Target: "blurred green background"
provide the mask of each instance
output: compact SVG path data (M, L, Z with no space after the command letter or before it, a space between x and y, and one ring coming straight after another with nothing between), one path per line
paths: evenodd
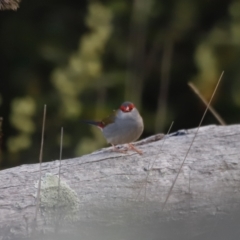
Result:
M205 109L203 104L190 89L187 84L191 80L208 101L223 69L225 74L212 104L228 124L239 123L240 113L240 1L220 0L124 0L87 1L47 0L38 1L22 0L17 11L0 11L0 117L3 117L1 140L0 169L22 164L38 162L41 137L43 106L47 103L47 112L43 161L50 161L59 158L60 127L64 126L63 158L71 158L88 153L107 145L98 129L81 123L79 119L92 119L97 120L105 117L126 100L134 102L144 118L145 128L142 138L160 132L166 132L173 120L175 122L172 131L184 128L196 127ZM208 112L203 124L218 124L215 118Z

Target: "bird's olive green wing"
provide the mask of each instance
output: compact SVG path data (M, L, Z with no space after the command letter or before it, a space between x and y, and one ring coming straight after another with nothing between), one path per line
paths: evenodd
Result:
M104 127L108 125L109 124L113 123L114 122L116 117L117 111L114 110L112 114L102 120L101 122Z

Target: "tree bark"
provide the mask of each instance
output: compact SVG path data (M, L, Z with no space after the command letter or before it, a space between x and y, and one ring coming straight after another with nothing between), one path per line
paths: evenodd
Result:
M67 239L81 239L111 239L159 239L159 234L164 239L202 239L214 239L216 231L208 228L211 224L219 225L218 234L226 225L224 221L236 222L237 212L240 208L240 194L239 190L240 172L240 125L220 126L212 125L200 128L191 148L164 210L163 205L175 177L194 137L197 129L183 130L163 137L161 133L136 143L136 147L143 151L143 156L129 150L126 154L112 151L112 148L106 148L88 155L72 159L62 160L61 164L60 185L58 180L59 160L42 163L41 184L39 208L36 219L37 191L39 176L39 164L24 165L0 171L0 240L25 238L36 239L44 234L45 239ZM230 230L232 235L226 239L239 239L231 237L237 235L239 227ZM216 239L222 239L225 234L216 235Z

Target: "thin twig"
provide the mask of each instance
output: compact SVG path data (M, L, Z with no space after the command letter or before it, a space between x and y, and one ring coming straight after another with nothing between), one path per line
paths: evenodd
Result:
M0 117L0 165L1 167L2 153L2 136L3 138L2 129L3 119L4 118Z
M0 117L0 165L1 167L2 153L2 127L3 119L4 118Z
M37 197L37 201L35 215L35 221L37 220L37 216L40 204L40 197L41 185L41 181L42 165L43 148L44 142L44 133L45 127L46 113L46 109L47 107L45 103L44 108L43 121L42 128L41 145L40 149L39 164L39 179L38 186Z
M151 165L150 161L147 169L147 174L144 184L145 182L145 187L146 185L145 189L144 202L146 198L146 195L147 183L150 171L153 169L154 164L156 160L157 159L155 159L152 164L150 168L150 163ZM161 151L164 144L166 138L163 138L162 144L160 146L160 151ZM168 130L167 135L168 135L171 130L172 126L173 126L174 122L172 122ZM139 193L138 191L137 199L138 198L141 192L142 188L141 186Z
M188 84L189 86L193 91L202 101L205 105L206 107L208 104L206 100L199 91L193 83L189 82ZM209 109L211 112L221 125L226 125L226 123L222 118L211 105L209 105Z
M60 177L61 165L62 153L62 149L63 135L63 127L61 128L61 132L60 147L60 156L59 161L60 161L59 165L59 169L58 178L59 176L58 181L58 199L59 201L59 196L60 182Z
M60 180L61 168L62 152L63 135L63 126L61 129L60 147L60 152L59 161L60 161L59 165L58 180L58 194L57 205L57 209L55 210L59 211L60 203L59 205L60 191ZM59 226L59 219L60 215L59 217L57 213L56 215L55 228L55 232L58 232Z
M166 199L163 204L163 209L161 210L164 210L166 204L170 196L174 186L177 180L181 170L189 153L195 139L202 123L208 110L213 98L218 87L224 73L224 70L221 74L216 86L209 102L201 119L199 125L195 134L190 145L186 154L182 163L181 164L176 176L170 189L166 198Z

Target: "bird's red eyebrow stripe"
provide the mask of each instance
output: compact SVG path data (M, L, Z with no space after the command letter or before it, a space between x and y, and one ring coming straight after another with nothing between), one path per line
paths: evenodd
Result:
M123 106L122 106L119 108L123 111L125 111L125 107Z
M119 108L124 112L129 112L130 111L135 107L134 104L130 104L126 106L123 105Z

